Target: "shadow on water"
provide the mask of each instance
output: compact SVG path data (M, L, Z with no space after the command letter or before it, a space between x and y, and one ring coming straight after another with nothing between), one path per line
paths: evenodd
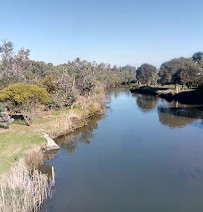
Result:
M100 114L90 118L87 121L87 126L80 128L73 132L73 133L61 136L56 139L57 144L63 149L67 151L68 153L68 154L72 155L75 150L79 147L79 145L83 143L84 144L89 145L93 139L94 135L93 136L93 132L98 126L97 122L105 116Z

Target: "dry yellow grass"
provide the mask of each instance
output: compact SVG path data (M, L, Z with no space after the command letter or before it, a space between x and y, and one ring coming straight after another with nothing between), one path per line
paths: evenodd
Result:
M74 104L74 108L67 111L62 111L58 117L54 117L50 123L50 128L49 128L47 133L53 137L53 138L57 136L62 134L66 134L72 131L73 131L79 127L86 125L86 123L85 119L90 116L94 115L94 114L103 112L104 109L102 105L100 99L100 103L98 100L99 96L100 95L92 97L80 97L76 103Z
M20 159L12 168L9 172L2 177L0 187L0 212L32 212L36 212L40 210L41 205L48 196L51 190L52 185L46 175L41 173L36 169L30 169L26 163L24 159Z

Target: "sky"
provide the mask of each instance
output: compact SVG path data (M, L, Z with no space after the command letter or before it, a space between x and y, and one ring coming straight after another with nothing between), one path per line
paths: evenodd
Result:
M149 63L158 67L164 62L176 57L191 57L194 52L203 51L203 0L99 0L0 0L0 42L5 39L14 43L15 51L23 47L31 50L31 59L59 64L64 63L79 57L84 60L109 63L121 66L128 64L138 66L144 63Z

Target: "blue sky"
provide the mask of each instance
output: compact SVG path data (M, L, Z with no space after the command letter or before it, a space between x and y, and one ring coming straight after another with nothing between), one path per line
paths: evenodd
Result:
M17 49L23 47L31 49L31 58L37 60L42 60L56 64L64 63L77 57L91 61L104 62L112 64L122 65L129 64L137 66L146 62L158 66L163 62L172 58L181 56L188 57L197 51L203 51L203 0L95 0L11 0L0 0L1 9L0 18L0 40L6 39L12 41Z

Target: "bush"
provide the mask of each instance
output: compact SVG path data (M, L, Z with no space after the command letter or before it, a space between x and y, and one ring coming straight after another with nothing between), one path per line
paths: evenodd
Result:
M44 88L40 88L39 86L30 84L22 83L16 83L18 84L13 84L4 89L0 91L0 100L1 102L5 102L9 105L8 106L12 112L17 111L23 114L24 118L28 118L31 120L33 119L33 115L38 105L48 103L50 99L47 92Z

